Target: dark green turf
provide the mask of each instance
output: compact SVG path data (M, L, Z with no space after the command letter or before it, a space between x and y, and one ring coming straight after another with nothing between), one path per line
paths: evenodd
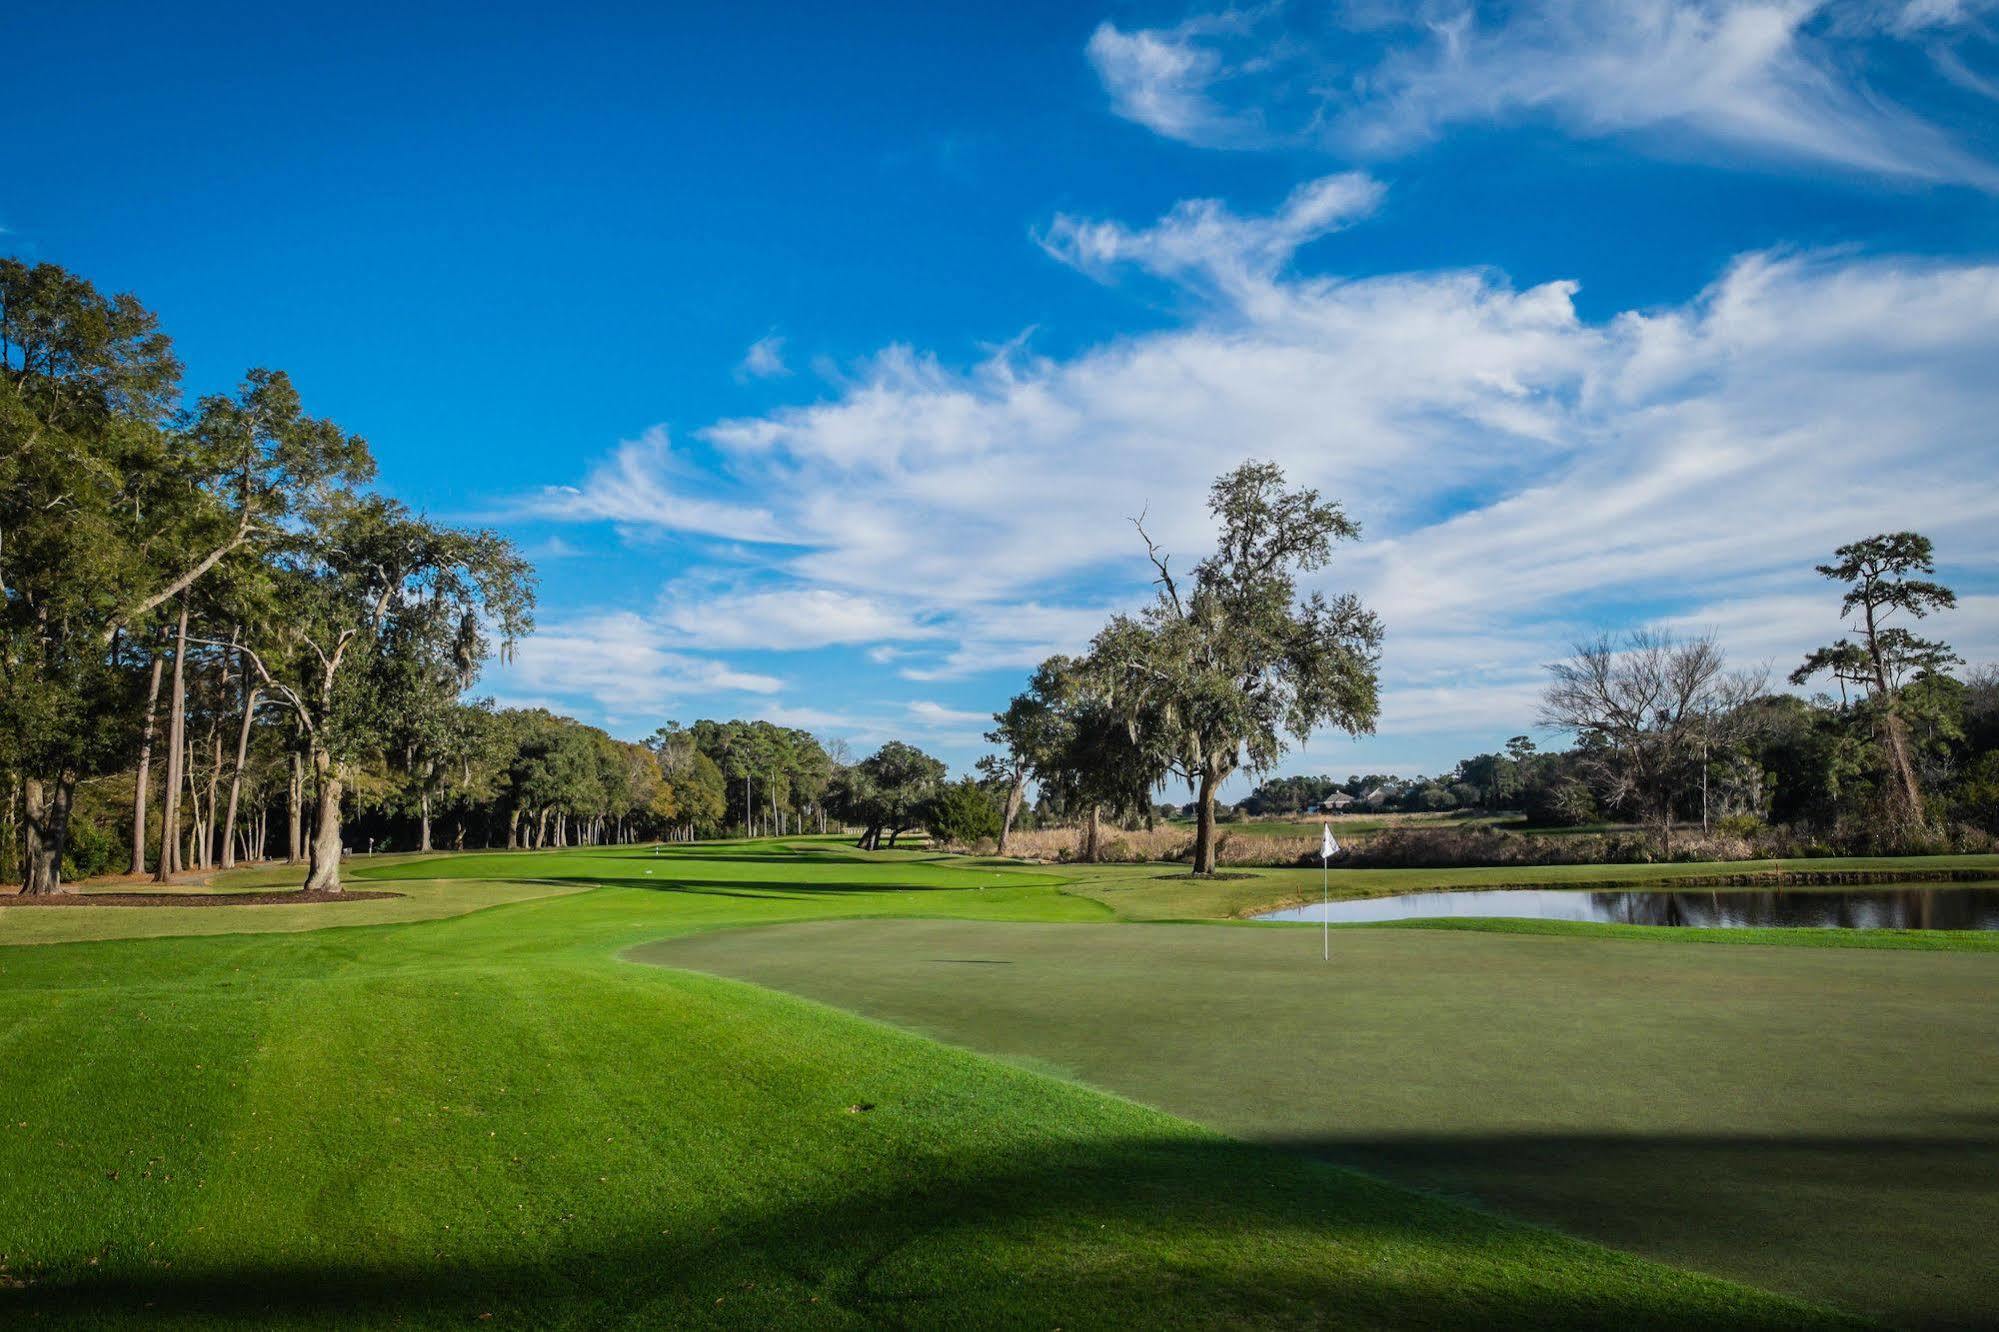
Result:
M337 927L358 904L329 906L322 930L0 947L0 1324L11 1326L467 1326L1578 1327L1797 1326L1829 1321L1823 1310L1463 1208L1218 1133L1172 1115L764 989L619 960L640 941L726 926L856 916L1100 922L1111 913L1042 876L899 857L722 846L659 856L603 852L410 860L355 868L420 896L451 876L601 888L423 922ZM287 907L241 910L240 929L296 928ZM1061 1020L1119 1025L1118 1010L1087 999ZM172 929L176 918L133 910L133 930Z
M1584 937L1370 929L1336 931L1332 966L1321 962L1318 930L893 922L811 924L718 934L646 946L634 956L774 985L968 1046L1062 1072L1250 1139L1353 1165L1667 1260L1913 1324L1999 1322L1999 958L1989 954L1680 946Z

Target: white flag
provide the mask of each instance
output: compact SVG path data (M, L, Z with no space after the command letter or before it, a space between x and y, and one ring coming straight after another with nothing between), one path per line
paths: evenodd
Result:
M1321 852L1322 862L1329 861L1332 856L1338 853L1340 847L1331 832L1329 824L1323 824L1322 828L1323 836Z

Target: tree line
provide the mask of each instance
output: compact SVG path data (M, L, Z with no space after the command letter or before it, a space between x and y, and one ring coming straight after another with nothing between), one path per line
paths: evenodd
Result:
M1838 584L1846 635L1807 654L1785 677L1792 686L1821 685L1812 696L1770 690L1763 671L1733 671L1712 636L1677 637L1647 630L1593 639L1553 666L1538 720L1575 741L1568 750L1541 750L1528 735L1514 736L1501 750L1467 757L1441 776L1281 777L1262 782L1239 807L1248 814L1315 812L1338 790L1369 808L1400 811L1518 812L1533 826L1571 826L1621 818L1649 826L1660 855L1671 855L1676 826L1752 835L1779 830L1789 846L1854 852L1945 850L1978 847L1999 833L1999 669L1968 668L1946 642L1916 634L1913 623L1955 606L1954 592L1934 580L1934 544L1917 532L1882 533L1841 547L1817 572Z
M233 393L184 398L181 366L153 311L59 267L0 259L0 787L0 870L32 893L56 892L67 879L120 870L164 881L178 873L279 857L302 864L305 889L337 893L343 849L540 848L733 833L779 835L854 825L866 846L889 845L923 823L946 788L943 763L900 741L858 761L802 731L762 721L697 721L630 743L560 714L465 700L483 664L532 630L534 573L510 542L495 533L434 522L375 489L375 461L364 438L309 412L284 371L251 368Z
M364 439L308 412L284 372L252 368L233 392L182 402L180 365L155 315L130 295L107 295L59 266L0 259L0 766L10 789L8 849L27 893L57 890L81 791L131 768L130 869L162 876L261 850L269 837L268 803L248 783L259 724L276 724L284 735L288 846L307 860L307 888L338 889L343 795L359 761L379 750L424 757L461 690L495 646L503 652L531 627L533 573L507 540L434 522L370 487L376 466ZM149 809L157 768L160 805Z

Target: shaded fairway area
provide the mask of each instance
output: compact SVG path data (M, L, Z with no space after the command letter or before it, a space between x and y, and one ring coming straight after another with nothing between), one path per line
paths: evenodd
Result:
M356 881L392 884L403 898L335 905L73 909L0 916L0 1326L934 1326L1793 1327L1836 1323L1823 1308L1509 1221L1218 1132L1184 1118L768 989L620 960L643 942L737 926L854 918L1037 922L1055 932L1112 917L1048 875L912 856L861 856L833 847L725 846L422 858L354 866ZM58 929L127 931L131 938L53 943ZM365 920L392 907L435 917ZM193 936L221 916L235 933Z
M1705 947L1577 937L1352 928L1334 934L1334 963L1321 962L1318 931L1306 929L1001 924L902 920L819 923L707 935L640 947L634 957L772 986L1103 1087L1251 1140L1295 1149L1665 1260L1910 1324L1990 1325L1999 1314L1999 961L1990 953L1916 953L1792 947Z

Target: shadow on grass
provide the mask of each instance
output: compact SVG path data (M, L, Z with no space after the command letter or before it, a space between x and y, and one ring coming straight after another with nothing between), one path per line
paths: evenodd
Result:
M1913 1124L1876 1134L1416 1134L1353 1139L1258 1137L1259 1142L1536 1220L1620 1248L1841 1304L1903 1326L1989 1326L1999 1325L1999 1116L1940 1116L1926 1133Z
M569 1218L519 1239L511 1209L435 1241L404 1240L386 1254L357 1239L354 1253L314 1260L176 1261L169 1242L140 1253L107 1252L28 1276L26 1288L0 1292L0 1321L103 1325L330 1323L468 1324L491 1318L536 1326L825 1324L879 1326L1315 1325L1533 1327L1800 1327L1835 1321L1816 1311L1721 1282L1676 1272L1260 1147L1216 1139L1149 1139L908 1150L870 1132L896 1113L891 1103L852 1123L858 1139L849 1166L804 1188L778 1186L762 1196L811 1199L695 1220L631 1208L605 1219Z

